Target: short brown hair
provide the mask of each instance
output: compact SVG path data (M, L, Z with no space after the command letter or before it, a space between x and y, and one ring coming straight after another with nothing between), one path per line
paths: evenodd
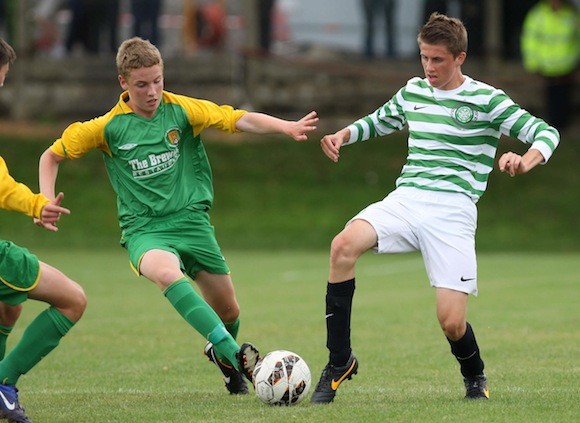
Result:
M420 30L417 40L420 46L421 43L436 45L445 45L455 58L462 52L467 52L468 41L468 37L466 29L461 20L455 18L451 18L435 11L430 17L428 21Z
M14 50L4 39L0 38L0 66L3 66L7 64L11 64L15 61L16 57L15 51Z
M117 53L116 61L118 72L123 78L128 78L130 72L135 69L146 68L160 64L163 69L163 61L159 50L150 42L139 37L134 37L124 41L120 46Z

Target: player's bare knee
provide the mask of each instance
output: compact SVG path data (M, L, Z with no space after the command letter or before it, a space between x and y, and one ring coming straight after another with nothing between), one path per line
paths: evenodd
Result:
M345 266L353 266L358 258L358 255L352 246L347 237L340 234L333 239L331 244L331 248L330 257L331 265L335 267L338 266L342 267Z
M221 320L226 324L235 322L239 317L240 313L240 308L236 305L235 307L231 307L219 313L218 314Z
M176 273L175 269L167 267L169 268L159 269L157 270L154 275L143 275L151 280L163 290L167 289L170 285L184 277L184 275L180 273Z
M67 306L61 310L69 319L75 322L80 320L86 309L87 305L87 298L85 293L82 287L78 284L74 283L73 287L70 292Z
M8 305L4 303L0 303L0 324L9 327L14 326L20 315L22 310L22 305L20 304L14 306Z
M458 340L464 336L466 328L465 320L451 317L448 317L440 321L440 325L446 337L454 341Z
M230 314L226 314L222 315L225 317L220 316L220 319L226 324L234 323L238 318L239 317L239 313L236 314L232 313Z

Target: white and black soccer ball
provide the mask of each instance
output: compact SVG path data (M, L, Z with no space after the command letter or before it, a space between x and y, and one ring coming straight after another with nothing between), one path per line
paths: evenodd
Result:
M306 362L297 354L290 351L282 350L278 350L267 353L257 364L253 373L253 382L257 397L263 402L270 405L288 406L297 404L306 397L311 385L311 372Z

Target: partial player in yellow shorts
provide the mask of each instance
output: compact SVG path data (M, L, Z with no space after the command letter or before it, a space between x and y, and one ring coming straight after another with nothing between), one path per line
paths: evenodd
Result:
M40 275L40 266L38 258L26 249L18 246L11 241L0 240L0 283L0 301L10 305L15 305L20 304L27 300L29 291L36 287L39 281Z
M80 286L57 269L41 261L27 250L8 241L0 240L0 420L7 420L11 422L31 423L20 403L16 385L20 377L28 372L44 357L57 347L60 341L81 317L86 307L86 298L83 290ZM35 218L40 225L51 231L59 230L56 226L61 214L70 214L69 210L60 206L64 195L60 192L52 201L41 194L35 194L25 185L14 180L11 176L4 160L0 156L0 208L19 212ZM36 316L26 328L21 338L11 351L5 356L7 338L20 313L22 305L28 298L46 303L50 306ZM7 73L16 56L11 46L0 38L0 88L3 84Z

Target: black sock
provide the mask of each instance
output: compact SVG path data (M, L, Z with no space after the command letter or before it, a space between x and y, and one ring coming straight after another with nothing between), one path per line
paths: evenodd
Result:
M350 327L352 303L355 287L355 278L339 283L327 283L326 306L327 346L330 352L330 363L335 366L344 366L347 362L351 354L350 333Z
M467 329L465 335L460 339L456 341L452 341L448 339L448 341L451 346L451 351L458 361L460 365L461 373L464 377L469 377L469 378L483 374L484 364L480 356L480 353L471 324L467 323Z

